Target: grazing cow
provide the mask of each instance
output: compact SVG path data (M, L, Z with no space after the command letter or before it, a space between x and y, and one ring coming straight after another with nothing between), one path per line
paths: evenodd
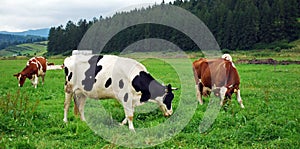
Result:
M238 101L242 109L243 108L244 108L240 94L239 83L240 85L240 79L236 68L232 61L231 55L227 54L222 56L222 58L216 59L211 59L209 60L204 58L200 58L200 59L193 62L193 70L196 84L196 88L197 98L199 100L200 104L203 104L202 98L202 94L204 96L208 96L213 91L215 95L220 97L222 106L227 99L231 99L232 94L235 93Z
M22 87L26 79L27 78L31 80L32 84L36 89L37 87L38 81L38 77L41 76L42 78L42 84L44 84L44 79L47 68L47 60L43 57L34 57L30 59L29 59L27 63L25 68L20 72L16 74L14 74L15 78L16 76L19 82L19 87Z
M47 66L47 70L58 70L63 69L64 66L62 65L56 65L53 63L48 63Z
M129 124L129 129L134 131L133 121L134 107L141 105L146 102L149 101L157 103L166 116L170 116L172 113L172 101L174 97L172 90L171 85L164 86L159 83L149 74L144 66L138 62L132 59L109 55L74 55L66 58L64 62L64 66L66 79L65 86L64 120L67 123L67 115L72 97L74 96L75 105L74 108L74 112L79 111L81 120L85 121L84 110L84 106L86 98L100 99L111 98L117 99L123 106L125 113L125 118L120 125Z
M222 57L224 59L232 62L232 59L231 55L227 54L223 54Z

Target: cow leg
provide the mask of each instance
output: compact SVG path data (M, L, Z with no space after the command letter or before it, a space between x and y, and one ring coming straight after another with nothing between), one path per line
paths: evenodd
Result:
M238 89L236 93L237 99L237 100L239 103L242 109L243 107L244 109L244 105L243 105L240 93L240 89Z
M133 124L133 112L126 112L128 110L125 110L125 118L124 119L120 125L125 125L128 121L129 128L130 130L135 132Z
M80 117L82 121L86 121L84 114L84 108L86 100L87 97L78 90L76 91L75 92L75 96L76 96L75 98L76 102L75 100L75 105L73 105L77 107L74 107L74 113L77 114L75 113L77 109L75 108L78 108L80 115Z
M31 82L35 89L36 87L37 89L38 80L38 76L37 75L33 75L32 80L31 78Z
M35 88L37 88L38 82L38 76L36 76L35 79L35 83L34 84Z
M44 79L45 75L41 75L42 81L42 85L44 85Z
M225 95L227 91L227 88L223 86L223 87L220 88L220 105L223 106L225 98Z
M129 128L131 131L135 132L133 122L133 112L132 115L128 116L127 117Z
M81 120L84 121L86 121L84 114L84 107L86 100L86 98L82 99L80 101L79 111Z
M201 86L200 88L201 83L197 83L199 84L195 85L196 93L197 98L201 106L202 105L203 105L202 95L200 90Z
M196 85L195 84L196 94L197 100L199 101L200 105L203 105L202 95L202 91L201 86L202 88L201 84L202 85L201 81L200 76L198 76L197 72L195 67L193 65L193 72Z
M127 124L128 120L127 122L127 118L126 116L120 125L124 125Z
M134 109L133 106L131 98L130 100L129 98L127 102L123 102L123 106L125 114L125 118L122 122L121 125L123 125L127 123L128 122L129 129L134 132L135 130L134 131L133 118Z
M68 111L69 109L72 96L72 93L65 93L65 97L64 108L64 117L63 121L65 122L69 121L67 119Z

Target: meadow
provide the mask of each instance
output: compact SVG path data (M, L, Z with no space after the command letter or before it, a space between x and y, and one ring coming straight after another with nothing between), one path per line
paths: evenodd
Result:
M72 113L74 109L70 108L68 124L63 122L64 92L64 70L53 70L47 72L44 86L39 85L37 89L33 88L28 79L22 88L18 88L17 79L12 76L24 68L27 60L0 60L1 75L0 80L0 148L115 148L138 147L139 142L146 144L139 147L172 148L300 148L300 108L299 92L300 82L299 78L300 70L300 65L278 65L275 70L273 65L258 65L236 64L241 80L241 95L246 109L241 109L234 95L232 100L218 111L216 118L206 131L200 133L199 128L210 103L208 98L204 98L204 105L199 105L196 100L193 79L191 73L191 60L179 59L148 59L141 61L158 81L165 84L170 83L175 87L180 88L175 93L173 104L174 115L166 119L157 106L149 103L137 108L134 118L134 125L136 129L136 134L129 131L127 125L122 127L124 137L132 136L138 140L122 140L122 136L110 138L104 138L102 132L93 131L98 127L82 121ZM124 117L123 107L116 100L91 100L91 104L101 104L116 122L121 122ZM162 131L167 128L170 134L160 134L166 136L161 143L139 133L142 128L155 128L154 131ZM100 116L103 111L93 109L87 112ZM58 64L62 63L64 59L49 59L48 61ZM116 132L108 129L107 134ZM162 123L168 125L162 127ZM119 141L126 144L121 145Z

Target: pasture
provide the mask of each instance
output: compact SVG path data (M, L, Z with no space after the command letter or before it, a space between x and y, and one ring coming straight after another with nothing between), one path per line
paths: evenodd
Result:
M246 109L241 109L234 95L231 102L221 108L214 122L208 130L202 133L199 132L199 127L209 103L209 98L204 98L204 105L198 105L196 99L193 78L191 78L191 61L187 61L182 59L168 59L164 61L156 59L147 59L142 61L152 75L160 82L169 83L181 89L174 91L175 95L173 103L174 116L181 118L180 112L185 113L185 117L191 117L191 119L182 123L175 123L177 128L182 126L182 130L161 144L156 145L159 148L299 148L300 144L300 111L299 107L300 103L300 94L299 90L300 84L299 76L300 72L300 65L278 65L275 72L273 65L256 65L236 64L241 80L241 95ZM12 75L22 70L26 64L26 60L0 60L0 69L1 73L0 82L0 148L116 148L120 147L117 139L122 139L122 135L111 143L92 130L88 124L75 117L71 107L69 114L69 121L66 125L63 121L64 93L64 74L63 70L54 70L46 72L45 82L44 86L38 85L37 90L32 87L28 79L22 89L17 86L17 79ZM172 118L165 118L159 108L147 103L137 109L134 118L134 124L136 129L142 128L159 127L161 123L165 122ZM113 119L119 122L124 118L124 114L122 106L115 100L96 101L95 99L94 103L99 103L109 112ZM187 73L181 76L176 74L177 70L169 63L176 63L178 68ZM138 141L143 141L151 146L151 139L141 136ZM63 62L63 59L49 59L48 61L58 64ZM128 129L127 125L123 128L126 134L134 136ZM138 112L149 107L153 109L149 112ZM96 109L91 112L97 112Z

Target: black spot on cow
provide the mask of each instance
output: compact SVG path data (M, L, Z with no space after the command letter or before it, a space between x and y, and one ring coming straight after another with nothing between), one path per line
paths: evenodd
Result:
M66 66L64 69L65 75L67 78L66 82L65 83L66 86L67 82L71 80L72 78L73 73L71 72L69 75L69 70Z
M69 72L69 71L67 67L64 68L65 76L67 76Z
M170 84L167 86L167 93L164 98L163 102L166 106L168 110L170 110L172 106L172 101L174 97L174 94L172 92L172 88Z
M94 76L95 76L101 71L102 67L101 64L100 66L96 66Z
M128 94L127 92L124 96L124 102L127 102L128 100Z
M70 81L72 77L73 73L71 72L68 76L68 81Z
M119 81L119 87L121 90L124 86L124 83L122 79Z
M132 85L137 92L141 91L142 93L141 99L140 100L141 102L145 102L149 100L150 99L154 99L159 96L163 96L165 93L165 91L166 87L157 82L150 74L143 71L142 71L138 74L140 75L135 76L135 77L132 82Z
M85 78L86 79L82 80L82 85L83 85L85 90L87 91L91 91L94 84L96 80L95 78L98 73L102 70L102 66L101 65L99 66L96 64L104 57L101 55L97 55L99 56L92 56L88 61L88 62L90 66L86 71L85 74Z
M112 79L110 78L106 81L105 86L107 88L111 85L112 81Z

